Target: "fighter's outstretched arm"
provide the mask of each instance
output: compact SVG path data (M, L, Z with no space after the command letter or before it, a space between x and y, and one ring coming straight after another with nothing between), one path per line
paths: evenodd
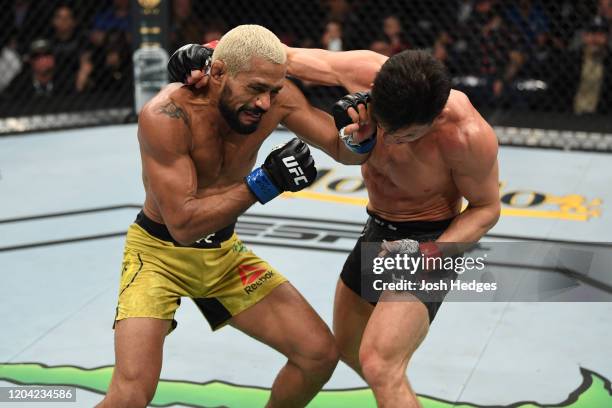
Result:
M285 46L288 59L288 73L297 78L323 85L334 86L342 86L352 93L365 90L370 88L378 71L387 59L387 57L372 51L360 50L341 52L333 52L321 49L294 48ZM214 47L210 43L203 46L196 44L189 44L182 47L171 56L168 66L171 81L184 82L199 88L207 87L208 77L205 72L206 68L200 69L208 61L207 56L211 54Z
M148 191L161 213L164 222L175 240L182 244L189 244L234 222L236 217L255 203L256 199L244 182L238 182L220 194L212 195L201 198L197 196L197 176L194 163L189 153L191 142L188 114L179 106L169 99L161 103L153 101L146 105L139 117L138 137L140 144L144 176L148 185Z
M299 79L329 86L344 86L350 93L370 89L377 73L388 57L368 50L360 50L340 52L334 52L321 49L314 49L286 47L288 63L288 74L294 76Z
M337 161L344 164L360 164L367 160L369 153L361 154L355 152L349 149L339 136L332 116L327 113L312 106L307 100L301 91L290 81L286 79L286 83L278 98L286 113L281 123L309 144L314 146L322 150Z

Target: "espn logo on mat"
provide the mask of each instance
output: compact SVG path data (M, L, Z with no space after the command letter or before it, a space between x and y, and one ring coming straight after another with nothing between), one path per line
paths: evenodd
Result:
M238 273L240 277L245 293L249 294L253 292L261 286L266 281L273 277L273 272L264 267L256 265L240 265L238 269Z
M304 175L303 171L297 162L294 156L289 156L282 159L283 162L291 174L298 176L293 179L296 186L299 185L299 182L302 181L306 184L308 183L308 179Z

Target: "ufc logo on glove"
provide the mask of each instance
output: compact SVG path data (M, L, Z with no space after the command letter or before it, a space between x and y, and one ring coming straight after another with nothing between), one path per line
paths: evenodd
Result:
M300 180L301 181L308 184L308 179L302 174L304 174L302 169L297 162L293 156L289 156L282 159L283 162L288 169L290 173L294 174L299 177L294 177L294 181L295 185L299 185Z

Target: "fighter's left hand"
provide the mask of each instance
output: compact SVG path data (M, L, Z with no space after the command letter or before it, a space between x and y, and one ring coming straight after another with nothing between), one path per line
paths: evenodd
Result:
M374 147L376 136L376 125L371 116L370 111L370 97L369 92L358 92L344 96L338 100L331 110L340 136L346 145L352 150L358 153L367 153Z

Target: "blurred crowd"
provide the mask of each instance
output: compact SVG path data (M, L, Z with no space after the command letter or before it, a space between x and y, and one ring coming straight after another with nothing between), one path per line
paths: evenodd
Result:
M254 2L250 0L217 1L171 0L170 15L169 53L185 43L204 43L218 38L229 28L238 24L255 23L269 27L288 45L302 47L319 47L334 51L357 49L370 49L389 56L407 49L428 49L448 66L455 87L468 93L478 107L523 109L584 114L610 112L612 103L612 34L612 0L442 0L433 2L428 0L276 0ZM33 111L79 101L79 107L103 102L110 106L130 106L133 99L133 74L132 70L133 26L130 0L68 1L0 0L1 13L0 58L0 98L4 117L13 106L16 112L22 112L25 104Z
M288 35L292 45L324 48L335 51L366 48L389 56L407 49L427 49L446 64L453 78L453 87L468 93L473 103L480 108L564 112L579 114L612 113L612 0L584 0L578 1L548 0L448 0L435 2L420 0L387 2L383 5L363 0L323 0L318 3L322 10L323 22L318 33L304 38Z
M114 0L110 2L73 2L21 0L2 0L2 34L0 40L0 99L4 110L37 112L55 109L62 106L75 105L74 101L79 100L76 108L83 107L82 102L102 100L109 106L119 103L128 104L132 97L131 38L132 23L129 0Z

